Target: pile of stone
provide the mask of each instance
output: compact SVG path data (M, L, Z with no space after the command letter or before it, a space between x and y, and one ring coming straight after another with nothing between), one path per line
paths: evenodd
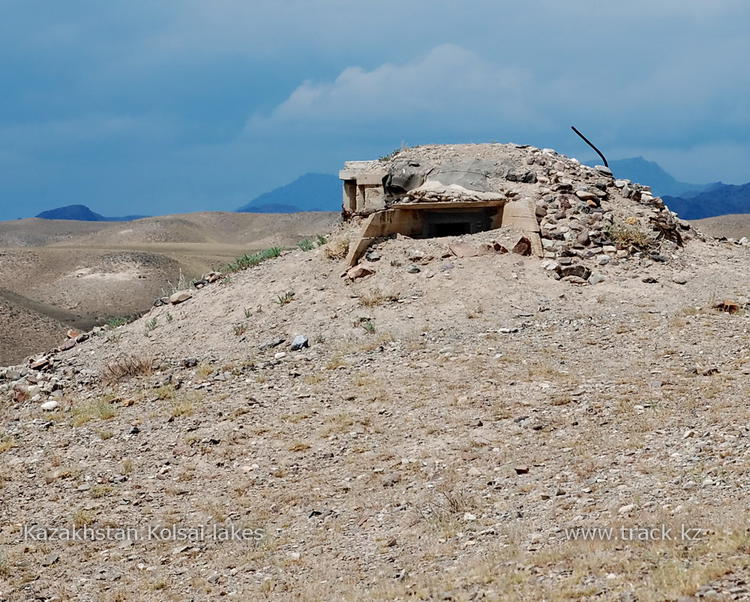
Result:
M67 380L65 376L54 374L54 360L49 356L36 360L32 360L28 366L19 366L4 368L0 368L0 397L17 402L29 401L42 404L42 409L50 411L58 408L58 401L62 399Z
M424 169L426 179L435 178L457 182L488 197L502 197L534 206L545 265L551 276L577 284L592 283L603 280L602 269L625 261L666 261L685 241L698 235L689 225L672 213L660 198L653 195L650 188L624 179L615 179L611 170L605 166L590 167L552 150L512 144L436 145L404 149L381 164L386 173L400 173L410 164L412 170ZM408 192L407 196L417 194L429 199L434 191L426 185Z
M568 159L565 171L550 170L538 179L542 182L536 204L536 214L539 220L544 256L549 261L544 265L554 277L580 284L591 280L594 265L600 269L632 258L660 261L666 261L665 246L670 252L682 246L686 240L696 235L688 224L678 219L659 198L652 195L650 188L624 180L615 180L610 170L602 166L591 168L577 164ZM595 281L600 281L604 277L595 274Z

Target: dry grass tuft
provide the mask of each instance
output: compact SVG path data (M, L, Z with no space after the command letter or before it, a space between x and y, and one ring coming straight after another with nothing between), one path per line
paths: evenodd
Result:
M655 240L648 231L640 228L634 225L629 225L621 223L615 223L609 229L608 233L612 240L618 248L631 250L631 251L648 249L653 246Z
M125 355L107 363L102 370L102 378L105 383L116 383L135 376L144 376L153 373L153 360L149 357L139 357L131 355Z
M9 450L15 446L15 440L11 437L3 434L0 438L0 453L4 452Z
M73 426L81 426L93 420L108 420L113 418L116 414L115 407L105 397L86 404L82 405L77 405L73 407L73 418L72 422Z
M384 294L380 289L374 289L361 295L359 299L359 304L364 307L373 307L382 305L389 302L394 302L398 301L399 297L398 295L388 294Z

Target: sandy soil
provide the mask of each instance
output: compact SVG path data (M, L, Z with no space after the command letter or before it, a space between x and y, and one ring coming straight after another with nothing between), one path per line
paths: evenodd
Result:
M130 325L103 332L60 357L55 373L69 384L54 413L26 400L1 405L7 450L3 452L2 495L14 500L3 529L7 599L164 600L234 598L284 600L496 600L671 600L699 594L715 599L747 599L746 463L750 453L747 431L748 315L712 309L720 299L740 300L750 286L747 249L693 240L667 264L634 258L606 266L607 281L583 288L552 279L538 259L509 254L460 258L450 255L451 238L435 240L390 240L379 245L373 275L349 284L341 278L342 262L326 258L326 249L290 252L200 291L182 305L158 308ZM19 541L22 525L60 526L74 524L118 527L228 525L259 529L260 540L162 539L76 543ZM156 360L154 373L101 382L126 357ZM575 529L602 527L621 534L602 541L576 541ZM628 534L645 527L667 528L676 539L628 540ZM309 347L293 352L288 346L299 333L309 337ZM496 232L461 238L472 245L494 238Z

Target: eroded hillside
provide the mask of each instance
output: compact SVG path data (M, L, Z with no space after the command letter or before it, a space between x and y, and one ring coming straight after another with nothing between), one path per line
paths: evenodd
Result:
M0 276L5 302L0 317L13 325L0 333L0 365L17 362L30 353L42 351L63 342L66 328L87 330L110 319L118 319L141 314L149 308L155 299L210 270L215 269L252 250L273 246L293 246L300 240L329 230L337 220L336 214L281 215L212 213L200 213L146 219L123 223L94 223L32 219L0 223ZM61 323L65 327L49 328L49 321ZM20 310L10 313L11 303Z
M635 203L618 209L640 233L644 248L610 245L589 257L572 253L543 259L500 250L519 236L510 230L419 240L398 236L375 242L352 277L344 277L346 242L358 234L353 226L335 231L323 247L289 251L176 298L128 325L95 330L59 351L2 371L0 492L10 503L2 529L2 595L10 599L155 600L197 599L417 600L656 600L688 598L745 599L748 595L746 507L748 440L748 249L689 235L682 247L658 237ZM111 536L88 542L38 541L22 535L64 526L134 530L122 542ZM550 264L591 266L600 279L568 278ZM248 529L228 542L213 535Z

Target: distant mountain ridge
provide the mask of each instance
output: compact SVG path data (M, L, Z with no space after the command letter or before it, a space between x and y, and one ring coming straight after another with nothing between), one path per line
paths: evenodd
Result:
M41 219L54 220L72 220L81 221L104 222L131 221L148 216L106 217L94 212L85 205L76 204L62 207L46 211L39 213L36 217Z
M650 186L655 194L662 197L667 205L683 219L693 220L730 214L750 214L750 183L742 185L730 185L719 182L707 184L695 184L680 182L656 163L641 157L630 158L610 161L610 167L616 177L630 180L641 184ZM588 162L589 166L599 162Z
M669 195L674 196L683 196L687 194L697 194L703 191L707 185L681 182L668 173L658 163L639 157L628 158L609 161L609 166L617 178L630 180L641 184L650 186L655 194L659 196ZM586 163L592 166L601 162L599 160Z
M261 195L239 208L236 212L271 213L289 213L319 211L340 211L342 204L342 186L338 177L330 174L307 173L288 184Z
M750 183L739 185L731 185L718 183L710 185L705 191L693 195L678 197L664 196L665 203L683 219L700 219L730 214L750 214Z

